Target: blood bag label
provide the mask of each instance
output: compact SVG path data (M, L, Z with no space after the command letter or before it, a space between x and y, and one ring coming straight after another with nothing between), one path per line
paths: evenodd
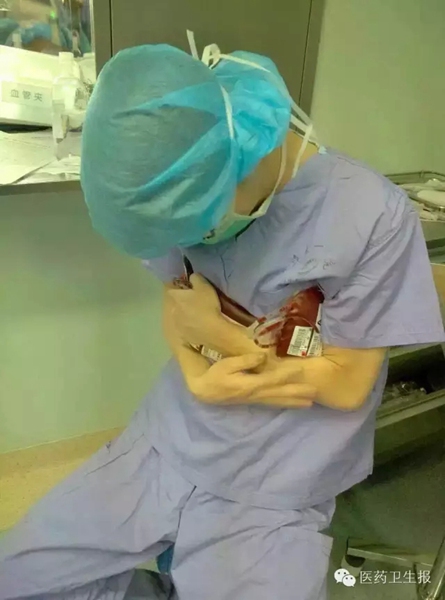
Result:
M201 354L206 358L212 362L217 362L221 360L222 360L223 356L219 353L216 351L203 347L201 349Z
M307 327L295 326L293 333L288 349L288 355L295 356L306 357L311 343L311 339L313 331L311 327Z
M322 305L319 305L317 318L315 327L299 326L295 327L288 347L287 354L291 356L306 357L310 357L321 356L322 352L321 329L321 311Z

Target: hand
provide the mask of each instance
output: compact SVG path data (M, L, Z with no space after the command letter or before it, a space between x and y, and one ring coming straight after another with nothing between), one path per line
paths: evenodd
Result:
M190 281L193 289L168 289L167 294L167 300L169 304L169 318L173 320L173 325L183 341L195 345L207 345L212 340L217 339L217 328L221 320L220 303L216 291L208 281L199 275L191 275Z
M194 378L189 378L187 382L189 389L201 402L214 405L261 404L277 408L307 408L311 407L316 396L316 389L312 386L298 382L299 367L297 363L292 371L288 369L260 370L266 359L265 354L254 354L239 357L225 358L211 366L204 375ZM256 369L259 373L252 373Z

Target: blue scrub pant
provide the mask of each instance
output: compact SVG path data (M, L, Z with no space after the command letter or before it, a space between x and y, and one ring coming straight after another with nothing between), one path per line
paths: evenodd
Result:
M334 511L334 500L309 509L290 511L264 509L240 504L214 496L192 485L168 464L149 442L135 420L119 438L102 449L77 471L40 501L19 524L0 540L0 600L141 600L174 598L184 600L324 600L326 596L326 576L332 540L319 532L328 526ZM174 550L170 580L133 569L158 556L173 544Z

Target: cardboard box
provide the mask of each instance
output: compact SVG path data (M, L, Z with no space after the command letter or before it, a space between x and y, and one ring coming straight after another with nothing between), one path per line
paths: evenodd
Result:
M433 274L436 286L439 296L444 303L445 301L445 264L432 264Z

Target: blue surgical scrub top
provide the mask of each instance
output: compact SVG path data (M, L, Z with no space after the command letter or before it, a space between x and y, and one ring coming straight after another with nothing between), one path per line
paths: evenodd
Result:
M257 317L269 313L298 291L318 283L326 297L322 311L322 341L330 345L349 348L365 348L443 342L445 335L425 242L419 219L405 193L385 178L350 158L330 150L313 157L301 167L297 175L274 199L267 213L238 237L214 246L197 246L184 251L195 269ZM372 472L375 419L384 389L387 370L387 360L366 403L356 412L343 412L317 405L308 410L281 410L250 406L210 406L199 403L188 390L177 362L173 358L166 366L141 409L140 418L145 419L148 435L155 448L191 483L215 495L238 502L274 509L297 509L315 505L335 496L368 476ZM178 249L168 256L148 262L146 266L166 283L183 274L183 259Z

